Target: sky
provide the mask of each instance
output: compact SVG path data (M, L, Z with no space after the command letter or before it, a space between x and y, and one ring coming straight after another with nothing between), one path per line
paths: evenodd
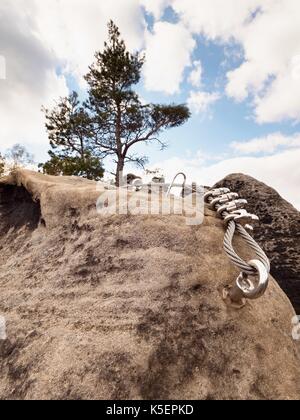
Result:
M163 153L156 145L138 146L137 151L149 156L148 169L159 169L169 181L178 171L184 171L190 180L202 185L211 185L232 172L251 175L271 186L300 210L300 0L131 0L6 0L0 0L0 153L16 143L22 143L34 154L37 162L46 161L49 147L41 106L52 107L58 99L75 89L84 95L86 86L83 78L93 60L94 52L102 49L107 36L107 23L111 18L116 22L129 49L144 52L146 56L141 82L136 88L143 101L159 103L187 103L193 115L187 124L164 133L161 137L170 145Z

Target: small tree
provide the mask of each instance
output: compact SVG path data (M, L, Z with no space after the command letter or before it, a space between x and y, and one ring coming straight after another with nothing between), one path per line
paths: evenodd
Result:
M44 173L51 175L80 176L92 180L100 180L104 174L104 170L101 163L98 158L92 157L89 152L86 153L83 160L82 158L69 156L61 158L50 151L49 154L51 158L49 161L43 164L39 164L39 168L41 168Z
M166 129L180 126L189 119L190 113L186 105L166 105L142 104L137 94L132 90L132 86L137 84L140 80L142 67L145 59L138 54L130 54L126 49L125 42L121 39L118 27L111 20L108 25L109 39L105 46L104 51L95 53L95 61L85 78L89 86L89 97L85 104L91 119L95 145L101 153L101 157L113 156L116 166L116 185L120 184L125 163L132 162L143 167L147 160L146 156L139 156L131 153L132 147L140 143L158 142L162 148L167 147L159 138L159 134Z
M44 109L46 120L46 127L49 136L51 149L53 150L49 151L50 160L44 164L39 165L43 172L52 175L75 175L97 180L103 177L104 171L101 162L93 145L90 119L84 108L81 105L76 92L74 92L67 98L62 98L56 107L52 110Z
M34 156L30 153L27 150L23 145L19 144L15 144L12 148L7 151L5 155L6 160L11 170L14 170L21 167L26 167L26 166L34 163Z

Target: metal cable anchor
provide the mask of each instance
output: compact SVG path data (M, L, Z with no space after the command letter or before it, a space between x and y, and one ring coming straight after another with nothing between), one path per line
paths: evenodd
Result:
M214 199L210 202L209 206L212 210L216 210L216 205L223 205L232 201L238 198L240 194L232 192L230 193L224 194Z
M224 219L226 223L228 223L232 220L241 225L247 230L251 232L254 230L252 224L255 224L259 222L259 217L255 215L250 213L245 209L241 209L233 211L232 212L227 215L226 215Z
M210 200L213 198L219 197L219 196L230 193L230 189L226 188L220 188L216 189L213 189L204 194L204 200L206 204L210 204Z
M224 291L224 299L229 299L232 304L239 307L243 307L246 303L246 299L251 300L257 299L261 297L265 292L268 286L269 280L269 273L264 265L261 261L257 260L252 260L247 263L256 269L258 275L251 276L247 274L242 272L237 279L234 286L228 286Z
M224 205L219 207L217 211L218 215L222 216L223 213L226 212L230 213L237 210L242 209L244 208L247 203L248 205L248 201L244 199L237 199L225 204Z
M205 202L209 208L215 210L219 217L223 218L227 226L227 228L224 239L224 250L234 265L239 268L241 272L234 286L226 286L223 292L223 296L228 304L236 308L240 308L245 305L247 299L256 299L262 296L267 289L270 269L270 263L268 258L265 253L246 230L253 231L253 227L249 223L258 222L259 218L256 215L248 213L245 207L248 202L243 199L238 199L239 195L226 188L220 188L211 190L205 194ZM255 253L258 259L253 259L248 263L241 258L234 250L232 241L237 232Z

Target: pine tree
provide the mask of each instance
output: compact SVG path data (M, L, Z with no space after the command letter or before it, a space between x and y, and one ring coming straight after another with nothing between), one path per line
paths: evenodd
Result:
M136 155L131 152L132 147L140 143L158 142L162 148L167 147L159 138L159 134L166 129L180 126L189 119L190 113L186 105L166 105L142 104L138 96L131 88L140 81L142 67L144 63L144 57L138 53L132 54L127 51L125 44L120 35L118 27L111 20L108 26L109 38L105 44L104 51L95 53L95 62L90 68L85 78L89 86L89 97L85 104L87 111L91 117L92 129L95 135L94 139L95 145L101 153L101 157L113 156L116 166L116 185L121 183L124 166L129 161L143 167L147 160L145 156Z
M116 186L120 185L123 179L123 171L126 163L131 162L143 167L147 161L147 157L132 153L134 146L141 143L158 142L162 148L167 147L158 137L164 130L179 126L186 122L190 116L189 109L184 105L167 105L143 104L133 88L141 79L141 70L145 60L139 53L129 53L117 27L111 20L108 25L109 36L103 51L95 53L95 62L90 66L89 71L85 78L89 86L87 99L81 106L78 96L75 92L68 98L62 98L57 107L52 111L46 110L46 126L49 136L51 148L50 154L51 160L42 166L45 172L50 173L77 174L72 165L78 162L78 168L84 168L85 177L94 176L94 170L87 171L90 164L96 164L97 179L101 176L100 161L108 157L112 158L116 164Z

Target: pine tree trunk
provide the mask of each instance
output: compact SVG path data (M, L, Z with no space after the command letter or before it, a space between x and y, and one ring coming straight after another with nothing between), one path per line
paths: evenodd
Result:
M123 179L124 163L124 159L123 157L119 157L117 165L116 182L116 186L119 187L123 184Z
M121 110L120 103L117 103L117 108L116 129L116 143L118 151L118 160L117 164L116 181L116 186L119 187L124 184L123 183L123 173L125 162L125 160L122 152L121 131Z

